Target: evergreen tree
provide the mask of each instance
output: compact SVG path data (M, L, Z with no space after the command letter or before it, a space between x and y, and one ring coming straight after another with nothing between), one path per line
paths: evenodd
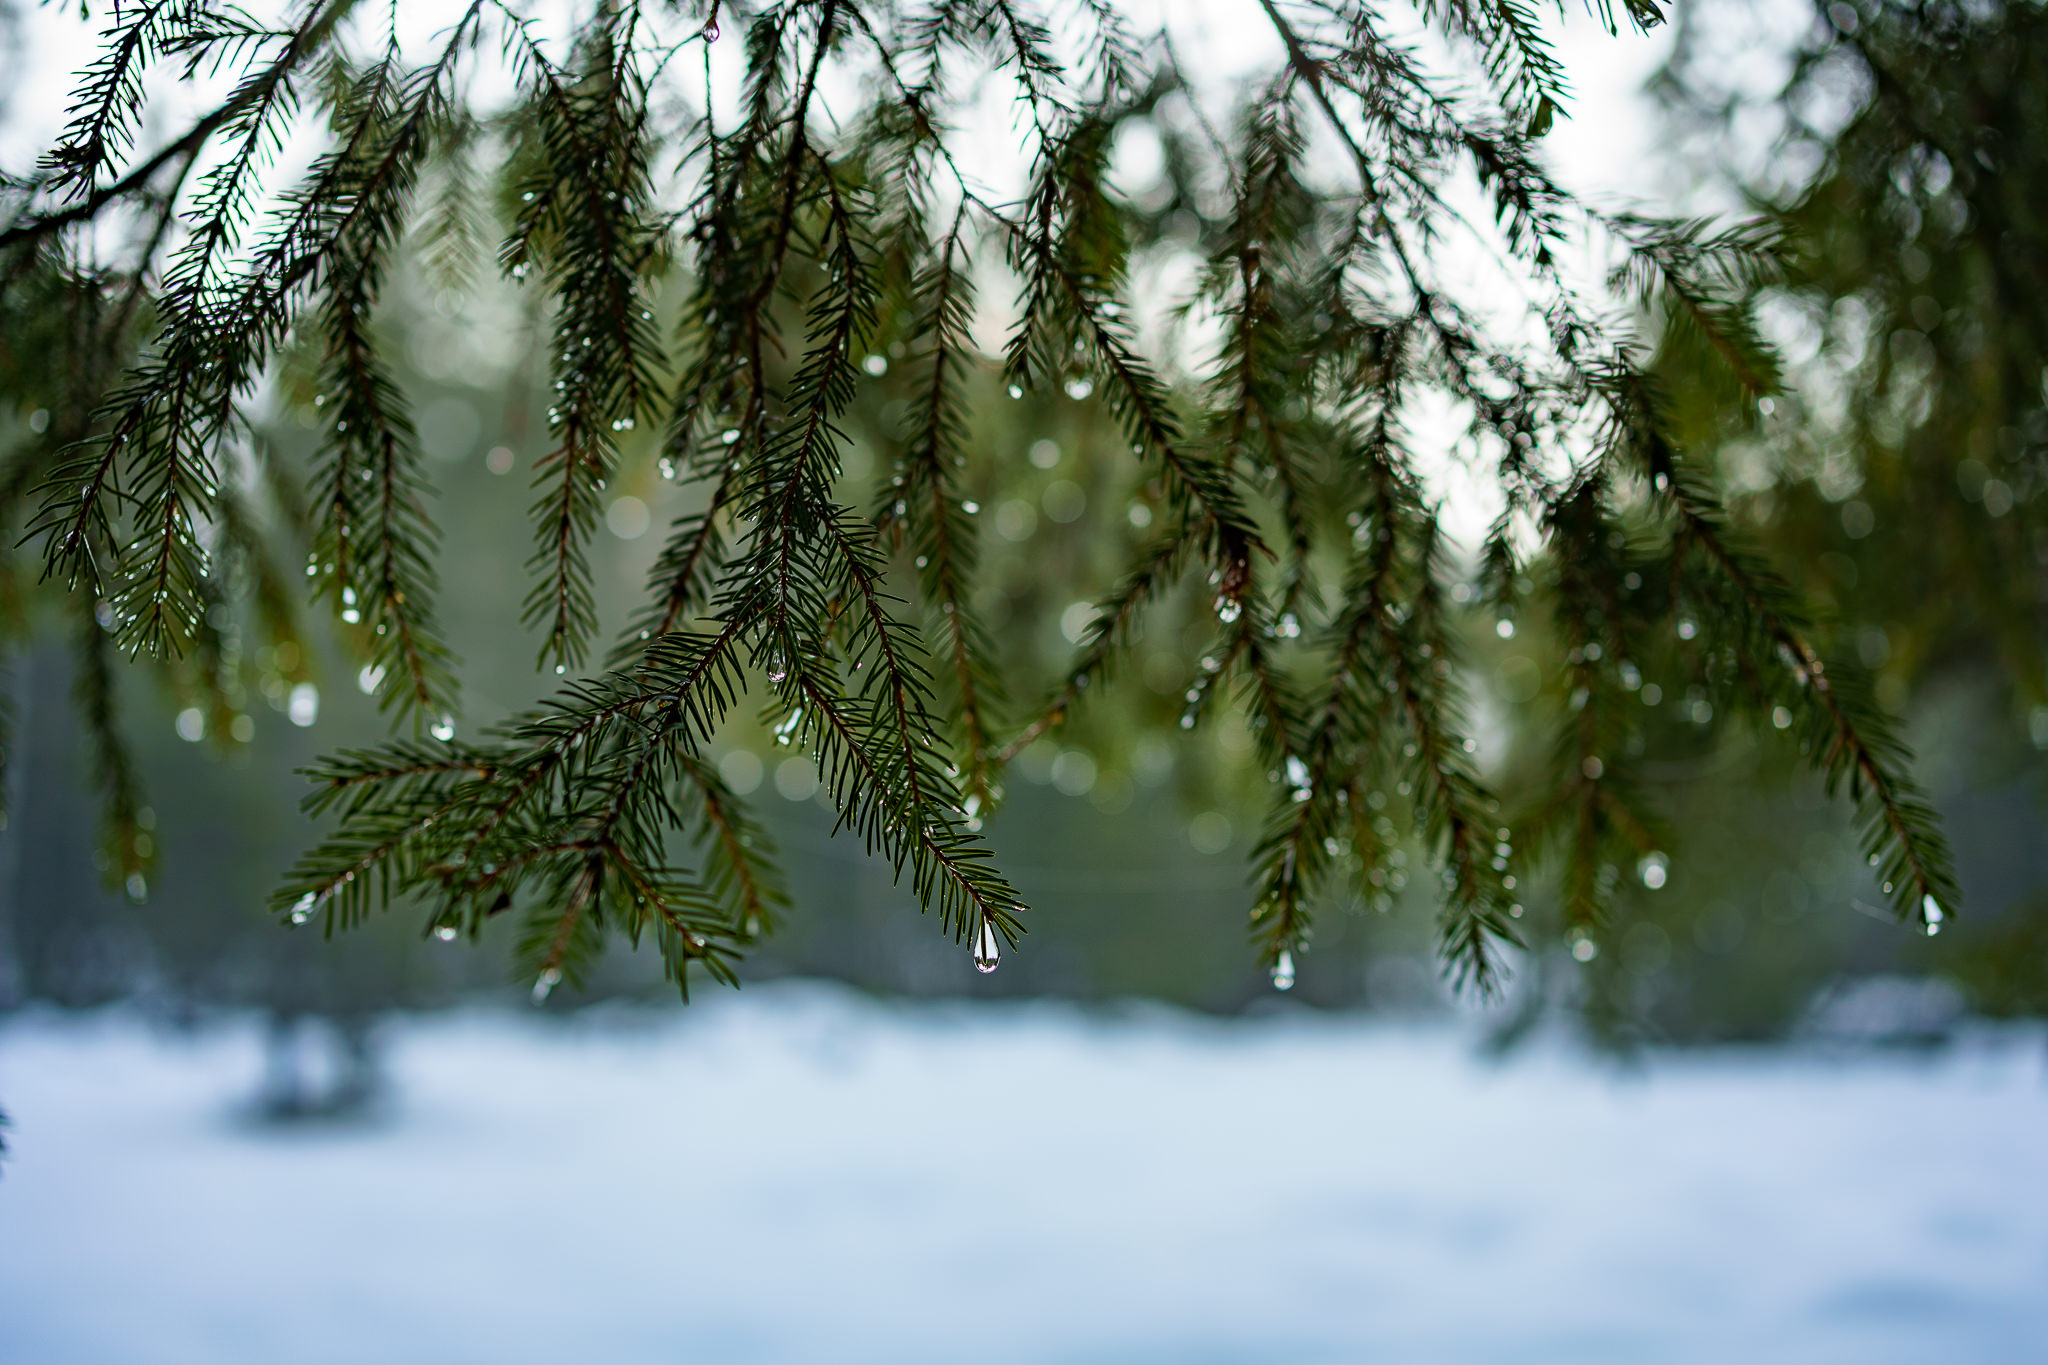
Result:
M1974 762L1983 785L2037 793L2042 750L2048 750L2048 677L2041 648L2048 591L2048 311L2048 216L2036 187L2048 167L2048 11L2033 0L1976 5L1843 2L1818 7L1790 53L1783 87L1745 96L1732 76L1737 13L1689 14L1660 86L1668 107L1781 235L1783 272L1760 284L1752 300L1786 355L1788 380L1767 416L1746 411L1709 382L1715 366L1694 347L1668 346L1659 362L1675 396L1671 421L1692 448L1717 450L1726 476L1746 489L1732 503L1801 569L1801 588L1822 608L1831 640L1872 668L1889 710L1964 687L1984 692L1993 742ZM1942 964L1985 1012L2039 1011L2048 974L2048 902L2022 882L2008 904L1983 904L1968 941L1949 942ZM1777 129L1768 146L1737 137L1736 127Z
M394 13L310 0L272 22L208 0L156 0L112 10L61 137L0 201L0 295L8 382L34 419L0 474L0 507L40 555L6 574L12 602L39 572L69 613L112 875L143 895L151 848L110 682L120 657L150 659L213 698L214 728L232 731L246 634L297 641L298 578L355 643L403 738L316 765L308 808L337 822L276 895L281 916L341 929L401 899L450 937L512 913L540 994L585 963L608 930L653 937L679 984L693 963L723 980L780 904L773 855L705 750L743 699L764 705L779 738L816 756L841 823L892 865L985 971L1023 931L1025 910L979 836L1011 757L1100 694L1162 600L1191 581L1213 606L1212 643L1178 727L1242 706L1273 781L1250 919L1258 953L1284 989L1333 888L1378 897L1401 825L1420 833L1441 876L1440 949L1456 980L1493 990L1539 859L1560 870L1561 931L1588 942L1606 929L1617 865L1644 852L1654 820L1633 779L1640 660L1672 658L1719 711L1791 742L1849 796L1893 911L1931 933L1957 902L1947 851L1891 722L1853 662L1823 656L1799 602L1716 495L1642 336L1693 338L1746 406L1780 385L1750 313L1756 284L1783 268L1767 231L1599 213L1554 183L1537 145L1569 103L1565 73L1523 0L1427 0L1418 36L1354 0L1253 0L1279 53L1222 124L1204 114L1164 35L1142 35L1103 0L823 0L597 3L562 41L491 0L451 6L428 52L401 43ZM497 235L496 267L546 300L550 449L535 465L526 621L561 689L531 714L458 738L421 448L372 320L407 242L458 268ZM1008 390L1093 394L1129 447L1132 524L1149 527L1050 698L1004 698L975 608L977 509L961 488L972 397L992 379ZM1474 624L1556 631L1572 675L1543 803L1517 821L1485 787L1465 711L1460 644ZM603 647L586 547L622 461L646 458L702 489L702 509L674 523L631 627ZM1457 456L1487 471L1505 505L1469 582L1425 478L1430 412L1458 413ZM869 510L840 496L846 413L892 356L904 407ZM1133 260L1162 249L1200 262L1182 315L1215 324L1198 355L1148 343L1130 287ZM984 189L955 131L992 78L1013 94L1029 180L1015 197ZM1163 212L1126 200L1109 175L1116 138L1142 121L1167 145L1172 198ZM232 73L225 96L145 153L137 140L166 77ZM300 470L265 440L258 409L304 392L324 436L319 460ZM992 264L1016 282L1015 317L1000 357L973 341ZM325 139L310 168L274 195L278 151L302 129ZM1599 1L1606 26L1657 24L1654 0ZM1471 284L1465 262L1490 253L1508 290ZM1580 279L1587 245L1613 270Z

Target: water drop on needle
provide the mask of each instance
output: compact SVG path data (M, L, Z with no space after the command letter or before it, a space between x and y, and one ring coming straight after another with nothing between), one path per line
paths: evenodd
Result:
M550 967L537 978L532 993L532 999L535 1004L543 1003L549 996L554 988L561 980L562 974L559 968Z
M454 925L440 925L435 930L435 937L442 942L452 942L457 938L459 932Z
M1294 984L1296 977L1294 960L1291 950L1283 949L1278 955L1271 972L1272 984L1277 991L1289 991Z
M985 974L996 970L1000 957L1000 945L995 927L992 922L984 920L981 925L973 955L973 962L978 971Z

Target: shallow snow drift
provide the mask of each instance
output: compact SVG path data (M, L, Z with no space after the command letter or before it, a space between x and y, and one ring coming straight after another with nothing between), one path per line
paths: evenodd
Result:
M685 1012L553 1020L480 1013L408 1020L386 1031L394 1097L377 1123L266 1131L237 1116L261 1069L253 1023L173 1039L124 1016L18 1018L0 1030L0 1098L16 1125L0 1187L0 1359L25 1365L296 1362L1105 1362L1951 1362L2031 1359L2048 1332L2048 1098L2038 1037L1917 1056L1731 1052L1658 1057L1627 1073L1543 1048L1491 1066L1456 1034L1343 1017L1214 1022L1156 1012L876 1004L823 988L782 987L711 999Z

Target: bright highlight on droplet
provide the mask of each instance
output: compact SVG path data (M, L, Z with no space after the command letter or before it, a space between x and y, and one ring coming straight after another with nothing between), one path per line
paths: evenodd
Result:
M1923 897L1922 910L1925 932L1929 937L1938 934L1945 917L1943 910L1933 896L1930 894Z
M1271 971L1272 984L1277 991L1289 991L1295 983L1296 977L1294 960L1291 950L1283 949L1278 955Z
M532 999L535 1004L543 1003L562 979L562 974L559 968L550 967L541 973L535 983L532 993Z
M1669 865L1667 857L1660 852L1653 852L1642 859L1639 864L1639 874L1644 885L1651 890L1661 889L1667 883Z
M455 926L443 924L437 927L434 932L437 939L443 942L452 942L458 937L459 931Z
M978 971L985 974L995 971L999 964L1000 956L1000 944L996 929L991 921L983 920L977 938L973 954L973 962Z

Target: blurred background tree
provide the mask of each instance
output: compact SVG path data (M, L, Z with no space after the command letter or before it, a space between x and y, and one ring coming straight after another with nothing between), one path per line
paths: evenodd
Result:
M1655 1033L1780 1031L1834 973L1939 972L1980 1012L2037 1014L2045 1001L2048 850L2042 819L2048 727L2043 668L2048 575L2048 347L2041 288L2048 268L2048 218L2033 186L2048 169L2048 90L2036 76L2048 54L2048 11L2024 2L1983 6L1834 3L1795 23L1787 51L1783 12L1734 2L1688 10L1656 90L1692 160L1782 231L1787 274L1756 292L1757 316L1785 365L1785 388L1756 404L1744 403L1689 334L1671 333L1660 357L1688 445L1713 450L1734 511L1787 552L1803 594L1821 606L1831 647L1874 669L1880 703L1910 720L1925 770L1949 816L1972 918L1967 933L1917 945L1835 911L1857 901L1854 861L1794 772L1722 744L1701 759L1716 775L1666 788L1676 824L1688 831L1686 897L1644 899L1674 913L1656 921L1674 943L1702 943L1679 990L1647 988L1622 961L1601 963L1589 978L1603 1020ZM1740 985L1700 1012L1717 967ZM1647 960L1664 961L1664 941L1642 930Z

